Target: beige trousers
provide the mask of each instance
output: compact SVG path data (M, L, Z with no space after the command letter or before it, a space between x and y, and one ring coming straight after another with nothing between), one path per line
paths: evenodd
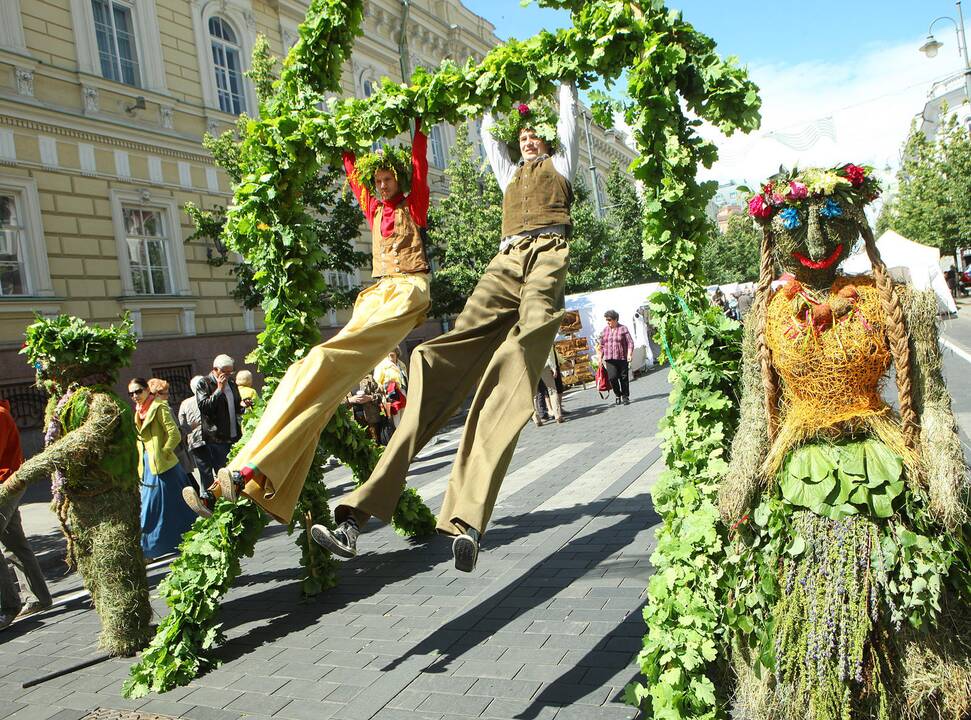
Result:
M280 522L289 523L314 457L321 433L346 394L416 327L423 322L430 306L429 278L427 274L403 274L383 277L358 295L351 318L338 334L310 350L307 355L290 366L271 398L252 437L228 466L235 471L249 464L255 465L266 479L260 482L248 481L244 493Z
M401 423L368 481L345 498L334 514L339 522L353 510L359 520L369 514L389 523L405 483L405 477L411 460L454 414L472 389L476 388L438 521L439 531L455 535L468 526L484 533L521 430L533 414L533 395L561 319L568 262L568 245L563 235L549 234L525 239L499 253L488 266L451 331L418 346L411 355L408 406Z

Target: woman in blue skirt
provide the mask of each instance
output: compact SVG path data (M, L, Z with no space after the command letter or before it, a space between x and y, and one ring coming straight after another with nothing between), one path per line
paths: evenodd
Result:
M138 439L139 461L139 473L142 480L141 493L141 545L146 558L155 558L175 552L183 536L197 517L182 499L182 490L188 482L185 472L180 465L175 450L181 440L181 434L168 405L149 392L147 380L136 377L129 382L128 391L135 405L135 425Z

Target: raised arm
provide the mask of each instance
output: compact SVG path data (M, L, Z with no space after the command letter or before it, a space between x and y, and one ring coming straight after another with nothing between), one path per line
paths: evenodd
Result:
M933 291L898 290L905 315L910 347L911 375L914 405L919 417L921 429L920 440L921 452L928 475L930 508L936 519L949 529L954 529L967 520L967 471L948 392L941 373L942 358L939 346L937 326L937 299Z
M495 123L492 113L488 112L483 117L481 125L481 138L485 152L498 183L503 193L515 175L516 165L512 162L506 144L493 137L491 130Z
M726 524L732 525L741 520L754 504L760 483L761 468L768 446L768 419L765 407L762 378L756 351L756 319L751 312L747 318L743 341L741 413L739 427L732 444L729 471L719 487L719 511Z
M355 154L349 151L345 151L342 156L346 176L350 187L356 198L370 227L373 220L374 214L377 204L377 200L371 196L369 192L359 183L355 166L356 159Z
M559 93L559 104L557 128L557 132L560 148L553 158L553 163L559 173L572 183L576 173L579 153L576 112L577 94L575 83L561 83Z
M69 467L95 464L108 448L108 442L122 416L122 412L115 400L103 393L97 393L92 396L90 409L86 419L80 427L68 433L41 452L27 460L9 479L0 486L0 507L4 506L13 498L23 492L26 487L35 482L49 479L57 468L66 473Z
M412 145L412 175L411 188L409 194L409 203L413 217L420 227L426 227L430 193L428 182L427 137L421 129L421 120L417 119L415 126L415 133Z

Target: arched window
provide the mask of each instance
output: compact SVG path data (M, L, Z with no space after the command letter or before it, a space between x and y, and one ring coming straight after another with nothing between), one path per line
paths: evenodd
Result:
M245 111L240 43L234 30L224 19L218 16L214 16L209 19L208 24L217 94L220 109L228 114L238 115Z

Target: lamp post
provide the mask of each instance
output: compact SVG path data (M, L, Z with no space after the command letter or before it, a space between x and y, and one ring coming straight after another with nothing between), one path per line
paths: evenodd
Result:
M971 104L971 62L969 58L961 0L957 0L956 4L958 16L958 21L948 16L941 16L932 21L928 29L928 36L925 42L919 49L929 58L935 57L943 44L934 37L933 28L936 23L942 20L950 20L955 26L959 51L964 62L964 74L966 98Z

